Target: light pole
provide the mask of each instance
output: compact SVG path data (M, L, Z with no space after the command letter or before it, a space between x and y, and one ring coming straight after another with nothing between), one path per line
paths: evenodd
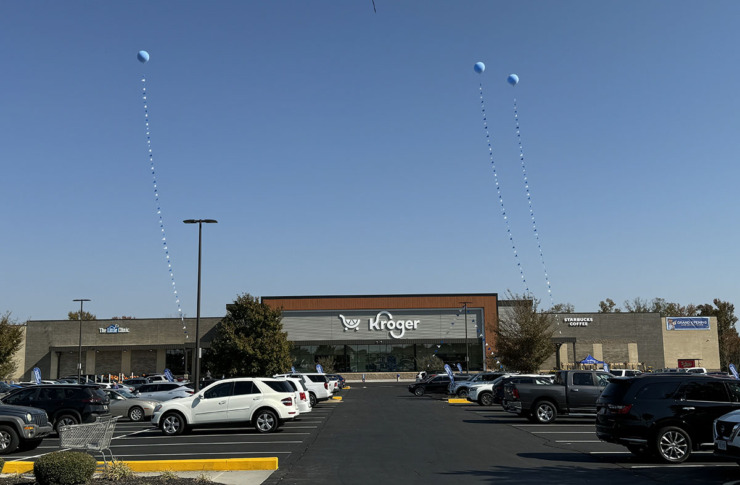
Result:
M465 345L466 355L465 359L466 363L466 373L470 374L469 373L469 356L468 333L468 328L467 323L468 319L467 316L468 312L467 305L471 302L464 301L466 302L460 302L463 306L465 326Z
M79 335L78 354L77 373L78 383L81 383L82 357L82 323L83 303L87 301L92 301L89 299L74 299L75 302L80 302L80 310L78 314L79 326Z
M194 387L194 391L195 393L199 392L200 384L199 382L200 378L200 340L199 327L200 313L201 291L201 258L202 236L202 223L217 223L218 221L211 219L189 219L182 221L187 224L198 224L199 228L198 253L197 293L197 304L195 338L195 354L193 360L193 373L195 382Z

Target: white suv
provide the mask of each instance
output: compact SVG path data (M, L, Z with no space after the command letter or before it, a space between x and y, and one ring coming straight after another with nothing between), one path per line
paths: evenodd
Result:
M190 397L170 400L156 406L152 418L152 424L160 428L165 435L177 435L188 429L200 426L217 424L232 425L239 423L251 423L259 433L274 432L284 422L297 416L298 412L293 388L285 381L267 378L231 378L217 381Z
M285 380L291 384L295 389L296 403L298 408L299 414L309 413L312 409L310 403L308 390L304 385L301 379L293 377L276 377L276 379Z
M332 382L330 386L329 380L326 374L316 373L295 373L291 374L281 374L273 376L277 378L289 377L301 379L304 385L308 390L310 403L312 408L315 407L318 402L327 400L331 398L333 394L334 386Z

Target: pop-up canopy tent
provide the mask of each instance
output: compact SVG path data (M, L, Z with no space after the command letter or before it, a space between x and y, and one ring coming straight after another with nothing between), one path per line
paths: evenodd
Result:
M594 364L592 365L599 364L604 364L604 362L596 359L589 354L588 354L586 358L578 363L583 364Z

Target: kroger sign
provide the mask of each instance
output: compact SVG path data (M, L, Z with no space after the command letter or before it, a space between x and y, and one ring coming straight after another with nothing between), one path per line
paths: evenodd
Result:
M403 338L406 330L416 330L421 320L394 320L390 312L386 311L382 311L377 314L375 318L369 318L368 323L368 331L388 331L390 337L397 339ZM358 331L361 319L348 319L340 314L339 317L341 320L345 331L351 330Z

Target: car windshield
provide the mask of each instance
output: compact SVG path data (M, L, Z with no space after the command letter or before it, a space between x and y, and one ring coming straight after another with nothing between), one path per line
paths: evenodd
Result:
M127 390L121 389L119 389L114 392L116 392L120 395L128 399L135 398L136 396Z

